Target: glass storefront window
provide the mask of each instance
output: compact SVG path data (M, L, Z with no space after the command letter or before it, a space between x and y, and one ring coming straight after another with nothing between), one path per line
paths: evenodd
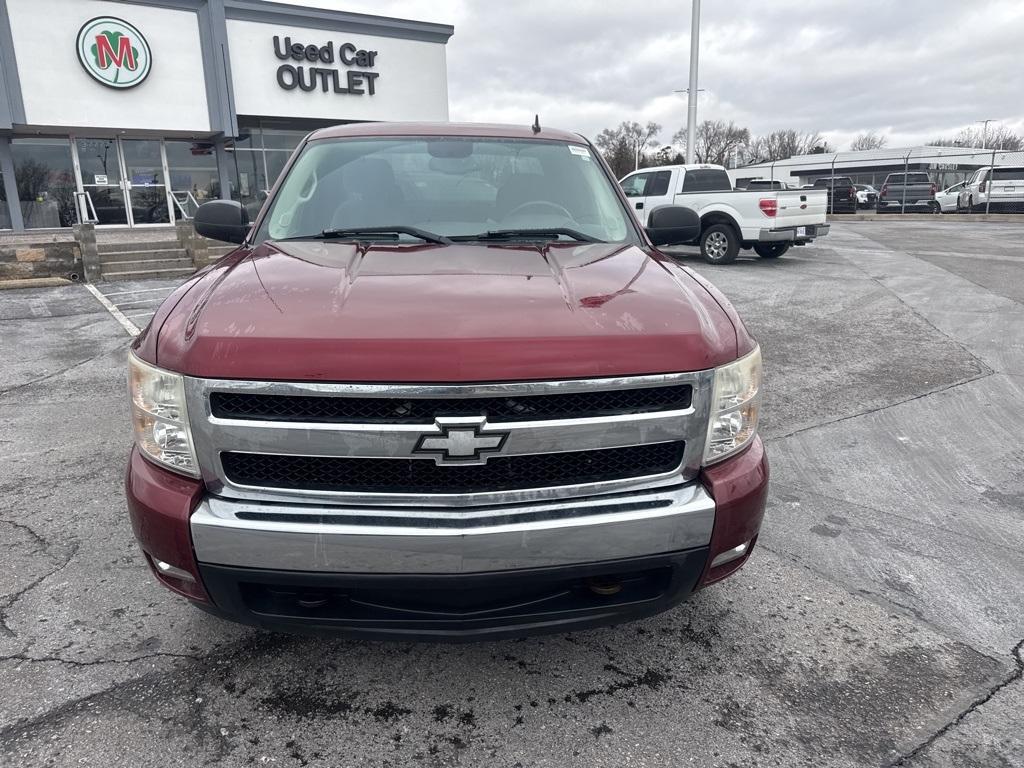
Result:
M241 202L249 212L250 217L255 217L292 153L309 131L262 127L256 120L255 124L241 125L243 135L225 145L233 166L232 198Z
M166 140L165 148L172 194L177 202L176 215L180 215L183 208L189 217L194 215L197 206L210 199L217 199L220 194L219 180L215 148L213 143Z
M75 202L75 181L69 141L65 139L33 138L15 138L10 142L20 206L26 228L68 227L76 223Z
M3 173L0 171L0 229L10 229L12 226L7 200L6 192L3 181L4 181Z
M287 150L289 153L297 147L308 131L301 131L277 129L262 129L264 149L276 149Z

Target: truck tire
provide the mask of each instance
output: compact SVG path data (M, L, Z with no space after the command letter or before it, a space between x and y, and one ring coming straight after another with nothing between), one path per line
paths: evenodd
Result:
M754 251L762 258L772 259L777 258L785 254L790 249L790 243L786 242L777 242L775 243L759 243L754 245Z
M739 235L733 227L727 224L716 224L707 228L702 234L700 240L701 255L708 264L725 264L733 262L737 257L740 245Z

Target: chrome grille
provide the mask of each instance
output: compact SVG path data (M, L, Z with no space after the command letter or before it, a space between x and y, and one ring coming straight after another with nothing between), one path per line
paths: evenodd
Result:
M669 486L690 480L698 473L706 435L712 371L584 380L457 385L388 385L263 382L186 378L186 394L197 454L208 489L222 497L274 501L332 500L349 505L459 507L566 498ZM478 438L500 435L493 451L459 465L424 454L416 446L446 441L460 419L479 422ZM405 413L395 413L396 404L407 404Z
M213 392L210 397L212 414L218 418L329 423L399 423L432 424L437 416L467 416L484 415L492 422L582 418L686 409L690 405L691 388L688 384L663 387L635 388L622 390L531 395L424 399L385 397L339 397L299 395L274 395L239 392Z

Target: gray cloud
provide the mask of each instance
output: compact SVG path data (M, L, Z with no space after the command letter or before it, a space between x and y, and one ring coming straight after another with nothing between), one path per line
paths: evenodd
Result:
M857 133L872 129L887 136L890 146L903 146L950 134L979 119L994 118L1024 132L1024 76L1020 52L1024 47L1024 3L1020 0L863 0L703 0L699 118L733 119L757 134L781 128L822 131L834 144L843 146ZM450 23L457 30L448 47L449 93L452 120L530 122L537 111L543 123L592 135L625 119L662 123L664 142L685 122L685 95L672 93L687 86L689 45L689 2L662 0L629 3L537 0L501 3L481 0L438 0L430 3L407 0L318 0L317 6Z

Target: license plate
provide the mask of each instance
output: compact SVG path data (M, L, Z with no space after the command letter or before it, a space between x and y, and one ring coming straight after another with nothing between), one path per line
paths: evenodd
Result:
M805 237L808 233L808 227L798 227L796 231L797 237ZM813 232L813 228L810 228L812 232Z
M1015 191L1015 187L1010 186L1012 187L1003 187L1003 191L1006 192L1013 192Z

